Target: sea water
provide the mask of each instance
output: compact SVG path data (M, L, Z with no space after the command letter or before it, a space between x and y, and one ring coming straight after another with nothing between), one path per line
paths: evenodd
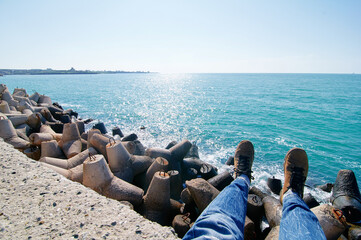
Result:
M65 108L71 108L79 113L81 118L91 118L104 122L110 133L113 126L119 126L124 134L136 133L145 147L164 147L173 140L180 141L184 138L196 143L199 149L201 159L215 165L222 171L227 170L224 164L228 157L233 155L237 144L244 139L252 141L255 147L254 174L254 183L260 186L265 186L268 177L274 176L283 180L283 159L288 150L294 147L300 147L306 150L309 158L309 174L306 184L311 186L335 181L339 169L350 169L354 171L361 188L361 75L355 74L160 74L156 73L136 74L126 74L13 76L0 77L1 82L6 84L12 92L15 87L25 88L30 95L35 91L49 96ZM322 195L314 189L305 189L318 195L319 200L327 199L328 195Z

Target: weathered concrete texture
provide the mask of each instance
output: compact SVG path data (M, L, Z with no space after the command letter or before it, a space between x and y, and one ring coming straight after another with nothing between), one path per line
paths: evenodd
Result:
M0 137L0 239L133 239L177 239L172 228L168 227L163 227L144 218L127 206L116 201L105 197L82 185L71 181L49 169L30 159L6 143Z

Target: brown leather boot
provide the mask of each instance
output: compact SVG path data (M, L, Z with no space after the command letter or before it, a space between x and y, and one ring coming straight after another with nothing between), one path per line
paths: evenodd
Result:
M303 195L304 185L307 177L308 171L308 158L306 153L303 149L299 148L293 148L286 154L284 162L284 176L285 178L283 188L280 197L281 203L283 203L283 197L284 193L291 189L291 191L295 192L299 194L302 199Z
M251 181L252 175L251 177L252 169L251 171L254 158L254 149L253 145L250 141L246 140L244 140L239 143L235 152L234 163L234 174L235 178L243 174L247 175L248 176L250 181Z

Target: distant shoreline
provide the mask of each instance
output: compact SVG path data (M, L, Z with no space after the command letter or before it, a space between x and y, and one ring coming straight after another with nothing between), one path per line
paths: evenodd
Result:
M132 73L151 73L148 71L102 71L82 70L76 70L72 68L68 70L54 70L50 68L46 68L48 69L0 69L0 76L11 75L45 75L66 74L111 74Z

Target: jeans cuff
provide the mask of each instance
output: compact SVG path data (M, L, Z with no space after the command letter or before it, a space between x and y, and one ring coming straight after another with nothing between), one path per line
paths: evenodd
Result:
M293 191L291 190L293 189L289 189L284 193L283 198L283 199L287 198L289 196L299 196L300 198L299 194Z
M238 177L236 178L239 179L243 179L247 185L248 189L250 188L250 181L247 175L243 174Z

